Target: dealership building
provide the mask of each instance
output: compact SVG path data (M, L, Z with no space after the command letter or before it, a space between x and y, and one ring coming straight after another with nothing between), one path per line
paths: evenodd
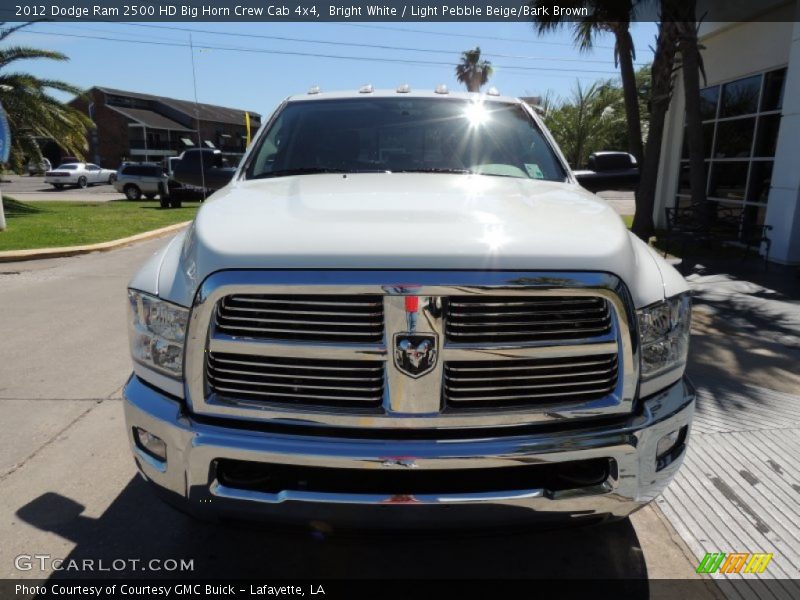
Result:
M707 81L701 83L701 101L708 201L731 207L740 214L744 235L763 225L771 226L768 236L772 242L769 260L786 264L800 264L800 0L783 1L763 0L759 2L736 3L737 16L748 22L711 22L702 24L699 33ZM665 226L664 208L690 204L687 149L685 144L684 119L685 111L682 80L678 75L665 129L656 199L656 224ZM717 5L731 5L720 0L710 0L697 12L714 16Z
M248 120L251 138L260 126L260 115L255 112L202 103L104 87L93 87L85 94L69 103L90 116L95 126L89 133L89 157L94 162L108 168L115 168L125 160L141 162L160 162L166 157L179 155L184 150L196 147L214 148L236 161L244 154L247 142Z

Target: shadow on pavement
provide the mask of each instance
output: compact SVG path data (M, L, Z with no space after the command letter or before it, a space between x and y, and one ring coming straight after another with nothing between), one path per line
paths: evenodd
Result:
M228 578L446 578L629 578L630 597L648 598L647 570L638 539L630 521L549 531L496 533L489 531L466 534L424 534L395 537L387 534L323 536L319 533L222 526L196 521L161 502L138 476L132 479L102 516L97 519L83 515L84 506L59 494L46 493L19 509L16 516L37 528L57 534L77 545L66 559L102 559L108 565L115 559L194 559L193 573L173 573L126 571L99 574L109 576ZM59 572L58 577L89 578L98 574Z
M789 393L797 393L800 377L796 377L800 354L800 279L796 268L771 264L767 272L752 261L746 263L736 260L718 260L694 266L687 278L691 285L695 308L688 372L698 386L708 388L716 399L727 398L725 409L742 408L731 404L728 397L741 393L743 383Z

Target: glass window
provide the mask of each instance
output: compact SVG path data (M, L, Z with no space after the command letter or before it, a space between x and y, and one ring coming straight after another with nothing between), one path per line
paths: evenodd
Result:
M764 115L759 117L756 139L756 144L754 156L759 157L773 157L775 153L781 116L780 114L772 114L770 115Z
M702 124L703 136L703 140L704 158L711 158L714 130L714 122ZM689 159L688 145L687 128L684 126L683 144L681 158L684 159Z
M770 188L773 165L773 161L756 161L752 163L749 185L749 189L747 199L751 202L766 204L767 202Z
M719 86L712 87L701 90L700 95L700 111L702 120L710 120L716 118L717 105L719 97Z
M743 201L745 197L745 189L747 178L749 161L737 161L735 162L722 162L713 164L711 171L708 196L714 198Z
M681 161L679 173L678 194L691 194L690 179L690 170L688 161ZM704 180L707 181L708 169L708 160L705 163L705 171Z
M782 107L782 103L785 89L786 69L780 69L775 71L770 72L765 75L764 88L762 102L761 111L780 110Z
M718 123L717 128L716 146L714 158L742 158L749 157L751 153L755 123L756 118L746 118L729 121L722 121Z
M722 99L720 113L720 117L731 117L735 116L755 113L758 109L758 102L762 76L758 75L731 82L723 86Z
M364 98L353 99L303 101L289 103L264 137L248 170L248 178L275 177L306 173L333 172L434 172L477 173L485 175L563 181L566 175L551 147L525 110L519 105L496 101L476 102L458 99L426 98Z

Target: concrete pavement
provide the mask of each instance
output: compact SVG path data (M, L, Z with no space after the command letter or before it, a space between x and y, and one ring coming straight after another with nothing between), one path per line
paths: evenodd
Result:
M3 316L0 349L0 419L5 425L0 445L0 577L42 577L38 570L18 572L13 561L19 554L48 554L57 559L179 558L194 559L194 576L421 577L622 577L632 579L632 597L648 597L647 578L695 578L696 557L657 507L653 505L614 525L553 532L510 532L370 538L231 528L194 522L156 499L137 475L126 442L119 392L130 370L127 344L124 294L127 281L146 257L166 242L163 238L105 253L0 266L0 312ZM692 590L714 595L708 579ZM171 573L127 571L145 577L175 575Z
M30 201L88 201L99 202L125 199L124 194L117 192L111 184L99 184L83 189L72 187L57 190L49 184L44 183L44 176L21 176L13 174L4 174L0 183L0 190L4 196L9 196L23 202Z

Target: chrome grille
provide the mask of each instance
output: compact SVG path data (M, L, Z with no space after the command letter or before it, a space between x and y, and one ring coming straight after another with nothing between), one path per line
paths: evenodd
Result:
M301 295L231 295L223 298L217 305L216 324L218 332L233 336L280 340L314 341L348 343L369 343L380 342L383 337L383 305L381 296Z
M452 408L467 408L517 406L534 406L563 401L567 399L581 402L602 397L608 394L615 388L617 381L617 356L613 354L545 359L510 359L499 361L447 361L444 366L444 391L445 405Z
M198 291L188 324L185 367L187 401L193 413L269 422L366 429L465 428L509 426L567 419L631 414L637 389L639 362L634 305L626 286L612 274L587 272L284 270L221 271L208 276ZM432 360L432 368L415 376L414 367ZM423 351L416 336L428 340L435 349Z
M445 334L448 340L460 344L510 343L515 344L538 341L556 341L595 337L607 334L611 328L611 317L607 300L596 296L481 296L473 297L457 296L448 300L445 321Z
M368 361L285 358L211 352L208 356L207 375L210 391L222 397L242 397L267 403L292 404L303 406L376 407L381 404L384 386L384 367L382 362Z

